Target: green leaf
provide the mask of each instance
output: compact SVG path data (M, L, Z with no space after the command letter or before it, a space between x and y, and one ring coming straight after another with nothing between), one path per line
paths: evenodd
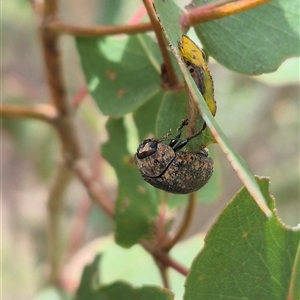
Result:
M180 125L182 120L186 118L186 95L185 91L178 91L174 92L166 92L163 99L161 104L160 109L157 115L156 126L156 137L163 137L171 128L172 134L170 137L177 135L177 129ZM183 130L182 138L186 137L185 132L185 127Z
M141 245L135 245L129 249L125 249L112 242L108 247L106 247L101 260L100 273L101 271L101 281L106 284L117 281L124 281L129 282L134 286L157 285L161 285L161 275L157 267L153 262L153 258ZM191 265L194 258L199 252L199 248L203 246L204 242L204 234L199 234L178 243L171 251L171 257L177 261L178 263L187 268ZM175 295L177 299L182 299L184 291L184 285L185 277L184 277L176 271L170 268L168 272L171 290ZM97 249L102 247L103 243L101 238L97 243L93 242L93 246L98 244Z
M290 295L291 299L299 299L300 297L300 245L298 245L298 249L294 263L291 279L290 286Z
M156 136L161 137L165 135L171 128L172 131L172 137L177 134L177 129L181 123L182 120L186 118L187 114L187 99L186 91L176 91L174 92L166 92L162 102L157 116L156 127ZM205 146L215 141L211 134L209 130L205 130L201 135L196 138L191 140L187 145L185 149L198 151L201 146L205 145ZM197 121L197 130L200 130L203 126L203 120L200 115ZM185 130L184 128L182 136L183 139L188 136L185 134Z
M134 288L130 285L124 282L119 281L108 285L103 286L97 291L96 295L98 300L133 300L131 299L146 300L152 299L159 300L170 300L174 299L173 294L168 290L163 288L152 286L146 286L139 288ZM84 299L89 299L88 297Z
M77 38L76 42L87 84L89 91L95 100L102 113L106 115L121 116L135 109L144 103L156 94L160 89L160 63L158 60L160 56L157 45L151 38L146 35L136 35L124 38Z
M211 114L203 98L190 74L183 63L179 55L177 45L181 36L180 32L174 32L172 24L177 24L180 15L169 14L168 11L174 11L176 10L172 7L176 5L170 0L161 1L155 0L156 10L159 15L160 21L163 27L168 40L181 69L192 97L198 102L202 116L207 125L210 129L219 145L226 155L232 166L241 180L243 182L266 215L270 216L271 212L265 204L265 200L249 168L246 163L233 148Z
M85 266L85 267L82 274L80 284L76 293L76 300L83 300L85 299L94 300L98 299L95 294L95 292L99 285L99 275L98 270L101 257L101 255L96 255L93 262L90 264Z
M186 282L185 300L214 299L255 299L270 299L275 300L288 299L288 293L295 288L291 285L294 278L293 270L300 267L295 265L297 253L299 245L300 231L288 228L281 223L276 214L274 201L269 192L269 179L259 179L257 180L273 214L272 218L267 218L261 211L250 195L246 188L242 188L224 210L205 238L205 245L202 251L194 260Z
M201 41L207 53L213 57L220 63L232 70L243 73L255 75L272 72L276 70L284 60L290 57L300 55L300 50L299 46L300 40L299 20L300 16L299 4L298 0L275 0L245 12L195 26L195 30ZM214 0L196 0L194 4L199 5L215 2Z
M143 180L133 160L133 156L129 153L126 147L127 143L125 127L124 128L123 119L110 119L107 123L106 127L109 135L109 140L102 148L103 157L112 165L116 172L118 179L118 196L115 209L116 229L116 242L125 247L129 247L136 243L142 238L150 237L155 221L157 213L157 203L158 199L157 190L153 188Z
M149 135L154 136L156 135L155 131L155 127L157 116L159 110L165 94L165 92L161 91L153 97L143 105L133 112L133 118L137 128L140 142L141 142L147 137L149 137Z
M140 288L134 288L130 285L124 282L119 281L111 284L105 285L100 285L98 272L100 259L100 255L97 255L92 263L86 266L85 267L81 279L80 285L77 291L75 300L83 300L87 299L92 300L128 300L136 299L145 300L151 299L164 300L170 300L175 299L173 295L170 291L163 288L158 287L154 286L144 286Z
M103 259L101 263L101 271L103 283L110 283L118 280L122 280L127 281L134 285L157 284L161 284L161 277L159 271L157 267L153 262L153 258L142 246L138 244L128 249L119 246L112 242L105 250L103 254Z

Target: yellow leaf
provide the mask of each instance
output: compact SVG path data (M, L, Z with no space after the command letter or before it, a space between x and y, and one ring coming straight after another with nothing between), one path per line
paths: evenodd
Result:
M216 102L214 99L214 92L213 81L206 63L205 59L205 55L201 49L186 35L182 35L182 37L178 44L179 51L182 58L197 86L207 104L207 105L213 116L215 116L217 108Z

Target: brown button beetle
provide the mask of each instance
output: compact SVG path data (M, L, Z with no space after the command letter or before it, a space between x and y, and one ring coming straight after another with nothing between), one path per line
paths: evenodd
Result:
M182 128L188 124L188 120L184 119L178 129L178 135L171 139L169 145L161 143L166 140L170 134L170 132L160 139L154 138L145 140L140 144L134 157L134 161L142 175L143 179L153 186L168 192L178 194L186 194L194 192L198 190L206 184L210 178L213 172L213 160L208 155L207 151L204 148L197 152L190 152L178 151L181 149L193 138L199 135L202 131L197 132L188 138L182 140L181 137Z

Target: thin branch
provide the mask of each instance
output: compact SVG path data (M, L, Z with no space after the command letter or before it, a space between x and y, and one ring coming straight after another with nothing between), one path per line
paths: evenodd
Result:
M175 270L179 273L183 275L183 276L187 276L188 274L188 269L185 267L181 265L172 259L167 255L163 253L161 254L157 254L155 255L155 259L159 261L162 264L167 267L169 267Z
M71 256L79 249L82 244L84 237L86 227L87 223L88 215L92 207L92 202L90 198L85 195L80 201L76 213L73 228L71 229L71 233L70 237L68 254L67 257ZM90 163L91 167L91 170L93 174L93 180L97 180L101 183L103 180L103 174L102 169L103 171L104 159L99 155L98 146L93 156L92 162ZM109 196L103 191L101 198L96 201L98 202L103 202L112 203Z
M227 17L234 14L241 13L272 1L273 0L241 0L236 2L226 4L222 6L211 8L206 6L193 9L186 13L181 16L181 20L180 22L182 27L186 30L192 26L206 22Z
M44 17L47 21L47 18L51 18L56 16L58 9L58 0L45 0L44 3L43 11L44 13Z
M51 105L38 105L31 107L24 107L16 105L2 105L0 108L0 113L1 117L12 118L31 118L40 120L45 121L49 123L53 123L57 117L57 112L55 108Z
M92 203L90 199L86 194L83 198L79 200L80 202L76 210L72 226L70 231L71 233L69 237L68 248L66 257L70 257L76 253L80 248L82 245L84 238L86 230L88 217L91 209L92 207Z
M159 268L163 284L164 288L165 288L169 289L170 287L168 272L168 268L165 266L164 266L159 263L157 264L159 264Z
M175 235L172 240L167 243L163 248L163 250L167 252L171 250L174 245L185 235L191 223L195 209L196 201L196 193L193 193L189 195L188 204L186 208L184 217L180 227L178 231Z
M60 267L62 255L62 242L60 238L62 230L60 227L60 221L63 202L63 196L66 189L71 179L72 175L71 171L63 164L58 168L53 185L50 191L47 203L48 203L48 244L48 259L50 266L50 273L48 279L50 283L55 283L58 277L60 271Z
M154 29L157 39L160 50L163 57L165 67L167 75L168 75L168 83L170 87L178 87L179 85L179 81L177 77L171 60L170 53L167 48L165 40L162 31L161 27L158 21L154 10L152 1L150 0L143 0L143 2L145 6Z
M128 35L153 31L153 23L148 22L131 25L121 25L103 26L85 27L68 24L65 23L56 18L52 18L45 26L55 34L64 34L81 37L96 37L120 34L128 34ZM273 0L243 0L234 3L230 3L226 5L220 6L222 4L228 2L223 0L191 10L187 14L182 15L181 20L182 28L185 30L194 25L225 17L234 14L242 12L272 1ZM146 0L144 0L145 4Z
M98 182L93 175L91 169L88 165L85 160L82 159L75 162L73 166L73 169L75 173L84 185L86 188L92 200L93 200L98 203L101 208L112 218L114 217L114 204L106 194L101 187Z
M165 252L163 251L157 250L157 245L144 240L139 243L144 247L144 249L147 251L151 254L156 261L157 262L166 267L169 267L175 270L184 276L187 276L188 272L188 269L175 261Z
M66 95L65 86L63 78L62 71L61 57L58 45L58 37L55 32L48 29L45 25L51 19L55 18L57 11L57 0L45 0L44 3L43 17L42 24L40 28L40 37L42 45L44 60L46 67L46 73L48 84L50 89L51 97L52 102L59 112L59 114L65 115L70 113L71 108L67 100Z
M156 242L158 246L163 244L165 237L165 223L167 210L167 206L166 201L162 201L160 206L159 209L157 225ZM163 193L166 194L168 193Z
M70 163L82 157L82 151L77 130L74 119L73 113L73 109L66 96L65 85L62 73L62 67L61 56L58 45L58 36L47 28L46 24L48 20L56 17L57 11L57 0L45 0L44 5L42 26L40 28L40 35L46 70L46 74L51 94L52 103L56 108L59 116L56 121L56 124L63 149L63 155L67 162Z
M45 25L48 21L56 17L58 6L57 0L45 0L44 3L41 26L39 31L44 59L47 79L51 95L52 102L57 111L58 115L54 123L61 141L62 149L63 163L59 168L54 181L54 186L50 192L48 200L49 212L48 237L49 241L48 245L49 261L51 267L49 280L52 284L57 281L60 266L61 254L59 247L61 236L61 226L60 221L62 205L62 197L68 182L69 175L70 169L66 169L82 157L82 150L71 106L66 97L65 84L63 79L61 57L58 47L58 36L52 31L48 29Z
M48 23L47 28L57 34L65 34L80 37L97 37L110 35L123 34L128 34L128 35L147 32L153 30L151 23L147 22L148 23L143 23L132 25L124 25L106 26L84 27L66 24L56 19Z

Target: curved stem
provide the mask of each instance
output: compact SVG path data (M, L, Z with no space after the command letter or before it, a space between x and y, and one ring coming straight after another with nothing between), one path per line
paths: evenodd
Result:
M167 243L163 248L163 250L167 252L171 250L176 243L185 235L191 223L195 208L196 202L196 193L193 193L189 195L188 203L183 220L180 227L178 231L175 235L172 240Z
M179 273L183 275L183 276L187 276L188 274L188 269L183 266L179 264L168 256L169 255L163 254L157 254L155 257L157 260L165 266L167 266L175 270Z
M167 205L165 201L162 201L162 202L159 208L158 218L157 225L156 242L158 246L162 244L163 244L165 237L165 224L167 208Z
M197 8L189 11L181 16L181 26L186 30L192 26L198 24L222 18L227 17L234 14L241 13L272 1L273 0L240 0L240 1L224 4L226 5L215 7L205 7L207 6Z
M12 118L30 118L37 119L48 122L49 123L53 123L57 117L57 112L55 108L51 105L38 105L31 107L24 107L17 105L2 105L0 108L0 113L1 117Z
M168 289L170 288L170 286L168 274L168 268L164 266L160 265L159 264L159 268L163 284L164 287Z
M175 270L184 276L187 276L188 272L188 269L175 261L165 252L163 251L157 251L157 246L147 241L144 240L139 243L144 247L145 250L151 254L156 261L166 267L169 267Z
M178 87L179 83L178 79L175 72L170 56L170 53L167 48L166 45L162 31L161 27L157 19L156 15L154 11L153 4L151 0L143 0L143 2L145 6L154 29L163 59L167 74L168 74L168 85L171 87Z
M78 201L80 201L77 208L76 209L75 215L73 219L73 224L71 224L69 239L67 247L67 251L66 257L72 257L80 248L83 244L84 239L86 231L88 221L88 217L90 212L92 208L92 203L87 195L85 195Z
M73 164L73 170L77 176L79 178L86 188L92 200L98 203L101 208L106 212L106 214L112 218L114 217L114 203L110 199L105 193L95 178L91 169L85 160L82 159L77 161Z
M61 263L62 253L62 245L61 234L62 230L60 225L60 221L63 203L63 199L64 193L71 179L72 174L66 166L62 164L58 169L56 174L55 179L49 194L47 203L48 211L48 236L47 234L48 242L48 258L50 266L50 273L48 279L49 283L55 283L59 275Z
M80 37L97 37L110 35L121 34L134 34L146 32L153 30L151 23L143 23L132 25L125 25L105 26L85 27L67 24L60 21L56 19L57 20L53 20L47 24L47 28L57 34L65 34Z

